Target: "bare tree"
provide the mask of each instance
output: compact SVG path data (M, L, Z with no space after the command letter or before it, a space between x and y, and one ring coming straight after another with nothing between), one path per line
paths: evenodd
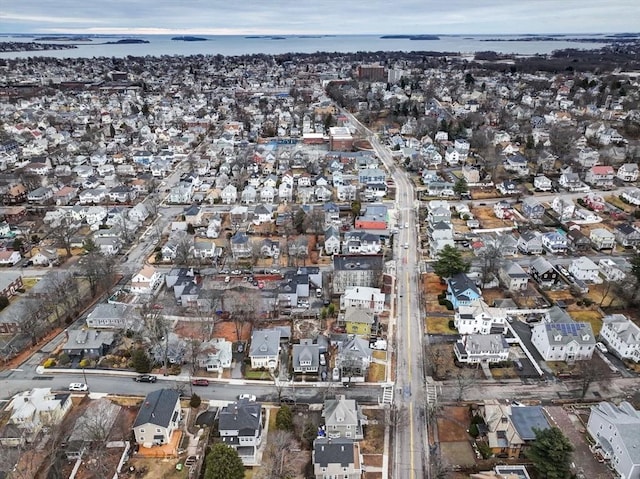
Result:
M318 240L318 236L323 233L324 229L325 218L324 211L320 208L313 208L310 213L305 216L305 229L315 235L316 243Z
M63 218L59 226L50 231L51 236L59 247L64 248L67 256L70 257L72 254L72 247L71 247L73 238L75 237L79 230L79 226L71 222L71 220L67 218Z
M290 431L277 430L269 434L269 440L264 452L261 466L255 475L256 479L288 479L296 477L298 472L292 460L287 460L290 451L299 447L299 444Z
M475 374L475 370L470 371L468 370L459 372L455 377L455 381L457 393L457 397L456 401L458 402L463 401L464 393L473 387L476 381Z
M97 250L93 250L83 258L79 264L83 274L88 280L91 292L94 297L100 292L112 286L115 276L115 258L104 254Z
M174 261L176 265L183 266L188 266L192 263L193 255L193 241L189 235L185 235L178 239L176 245L176 249Z

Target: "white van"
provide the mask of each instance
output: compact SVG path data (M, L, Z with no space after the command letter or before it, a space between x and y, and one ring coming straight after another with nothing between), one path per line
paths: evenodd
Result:
M69 391L77 391L84 392L88 391L88 387L86 384L82 383L71 383L69 386Z
M332 373L332 380L335 381L339 381L340 379L340 373L339 368L333 368Z

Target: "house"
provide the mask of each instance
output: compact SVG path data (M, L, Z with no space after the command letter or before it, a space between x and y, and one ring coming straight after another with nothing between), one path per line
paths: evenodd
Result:
M508 360L510 347L505 338L502 334L470 334L464 335L454 345L454 351L456 358L459 362L469 364L499 362Z
M301 339L299 344L294 344L292 347L292 366L294 373L317 373L319 369L319 365L320 345L315 343L312 339Z
M223 444L235 449L245 465L245 466L257 464L257 456L258 450L262 442L262 434L264 425L264 421L262 411L262 405L258 402L242 399L224 406L219 412L218 429Z
M467 306L462 306L455 312L454 319L454 325L460 335L479 334L500 334L504 332L507 319L506 309L494 307L490 307L481 299L477 299Z
M640 362L640 328L632 321L622 314L613 314L604 317L602 327L600 332L600 336L607 346L610 351L618 357L636 362Z
M19 262L22 258L21 254L17 251L7 250L3 250L5 251L0 251L0 266L13 266Z
M543 217L545 213L545 209L538 199L534 197L526 197L522 202L522 212L525 217L529 219L539 219Z
M536 176L534 179L534 187L536 191L550 191L553 189L553 185L551 180L545 176L543 175L539 175L541 176Z
M351 231L345 233L342 248L342 252L345 254L376 254L380 253L382 246L380 238L380 235L366 232L367 231Z
M151 265L145 265L131 280L131 291L138 294L152 294L162 282L163 275Z
M599 282L599 267L591 260L585 256L581 256L581 257L574 259L571 263L568 270L575 278L582 281Z
M37 253L32 256L31 260L34 265L41 266L50 266L58 264L59 256L56 248L41 248Z
M556 214L560 222L564 222L568 221L573 217L575 210L575 205L571 199L559 196L557 196L552 200L551 207Z
M363 439L363 425L367 423L366 417L362 412L362 408L358 405L354 399L348 399L343 395L336 395L335 399L325 400L322 415L325 422L324 429L327 438L331 439L344 438L349 438L357 440Z
M525 272L519 264L512 261L505 261L501 266L498 272L498 276L508 290L512 291L527 290L529 275Z
M231 252L234 259L250 258L253 255L252 246L248 236L242 232L238 232L230 238Z
M141 326L140 322L139 315L133 311L132 307L124 304L116 304L102 303L97 305L87 316L86 323L89 328L104 329L122 329L120 330L130 329L137 330Z
M94 243L104 255L111 256L118 254L122 246L122 242L120 237L110 236L99 236L94 238Z
M592 166L587 172L585 176L585 182L589 184L598 188L603 188L605 189L612 188L615 176L615 172L612 166L599 165L601 166Z
M616 472L618 477L626 479L635 479L640 477L640 449L638 445L638 431L640 427L640 411L636 410L629 402L623 401L617 406L609 402L602 402L591 407L591 411L587 425L587 430L595 443L595 450L600 453L603 458L609 461L610 467Z
M274 208L270 205L264 204L260 204L255 207L254 212L254 216L253 223L258 225L273 221Z
M364 382L367 374L367 371L372 360L372 351L367 340L354 335L350 340L340 343L336 360L336 365L344 382Z
M618 178L622 181L627 182L634 182L638 180L638 175L639 169L637 163L627 163L620 166L616 174L617 178Z
M345 310L347 308L353 308L368 309L376 313L380 313L384 311L385 298L385 294L378 288L356 286L351 288L346 289L341 298L340 304L341 310Z
M632 247L636 247L640 245L640 230L631 224L627 223L621 223L615 227L614 231L614 235L617 242L622 246L626 248Z
M427 217L428 224L434 224L442 222L447 224L451 224L451 217L452 217L449 205L447 201L432 201L429 205Z
M592 357L596 341L590 323L584 322L558 322L552 323L542 322L535 325L532 330L532 336L531 341L545 361L563 361L572 362L578 360L588 360Z
M562 187L568 191L573 192L587 192L590 188L581 181L578 173L566 172L560 176L558 183Z
M383 255L334 255L333 260L333 290L334 294L340 294L344 293L346 289L357 286L368 287L374 287L379 286L379 282L383 269Z
M346 333L368 337L371 335L373 326L376 324L377 318L373 311L368 308L361 308L350 306L338 315L338 326L344 327Z
M521 193L520 189L519 189L517 184L511 180L505 180L496 185L496 189L503 195L516 195Z
M23 446L27 443L33 443L44 427L51 427L60 424L72 406L71 396L68 392L60 393L53 393L50 388L34 388L14 395L6 408L8 415L7 423L0 430L0 446L7 447L16 447Z
M312 459L315 479L343 478L346 479L361 479L363 476L363 462L359 444L352 439L346 438L331 439L324 437L319 437L315 439L313 446Z
M241 202L244 204L252 204L256 202L257 197L257 193L255 187L251 185L247 185L242 192L241 197Z
M587 250L591 248L592 243L590 239L577 229L572 229L567 232L567 237L568 245L571 250L575 252L582 252Z
M203 341L200 345L196 362L198 367L205 369L209 372L220 372L225 369L230 369L232 364L232 343L223 338L214 338L208 341Z
M493 454L504 456L513 459L517 459L521 457L526 449L536 438L535 431L548 429L552 426L542 406L519 406L515 404L506 403L493 399L483 401L478 411L480 417L484 419L486 427L480 432L490 447Z
M324 234L324 246L323 248L324 254L329 255L339 254L341 245L340 237L340 233L338 229L334 226L330 226L325 229Z
M64 353L73 359L77 358L80 359L87 358L96 359L108 353L115 340L114 332L110 331L105 331L90 329L82 329L71 332L62 348Z
M460 273L450 278L447 279L447 286L446 297L452 304L455 310L462 306L469 306L473 300L481 298L481 292L473 281L464 273Z
M568 248L568 244L566 236L556 231L553 231L542 234L541 238L541 242L544 249L553 254L561 254L565 253Z
M237 200L237 189L233 184L229 184L222 189L221 196L222 202L225 204L234 204Z
M611 249L615 248L616 239L615 235L608 230L603 228L596 228L591 231L589 238L593 245L594 249L599 250L607 249Z
M180 392L175 389L160 389L147 394L140 407L138 414L133 424L133 429L136 443L147 448L158 446L170 443L173 433L178 430L181 417Z
M517 176L525 176L529 175L529 169L527 159L523 156L519 154L515 154L506 157L503 166L506 171L514 172Z
M278 366L280 349L280 338L281 334L279 329L264 329L260 330L254 330L252 333L249 355L251 362L252 369L266 368L273 370Z
M609 258L603 258L598 261L598 265L601 273L607 281L621 281L625 279L626 275L625 269L622 265L615 261ZM627 262L623 260L625 264Z
M640 206L640 188L634 188L629 188L625 190L621 193L620 198L630 204L636 206Z
M0 296L3 296L8 299L16 295L17 292L23 288L23 283L22 274L17 271L0 271Z
M28 193L27 198L28 202L37 204L42 205L47 204L53 197L54 191L49 187L43 186L36 189Z
M525 254L532 255L540 255L542 252L542 243L540 234L538 232L530 230L522 232L518 240L517 246L520 251Z

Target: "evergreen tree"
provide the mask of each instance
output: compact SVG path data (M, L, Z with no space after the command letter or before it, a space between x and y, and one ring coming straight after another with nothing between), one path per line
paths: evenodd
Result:
M276 429L288 431L292 431L294 426L293 421L293 417L291 409L287 405L281 406L276 415L276 419L275 423Z
M217 443L211 449L206 457L204 479L244 479L245 475L244 466L236 450L222 443Z
M146 373L150 372L151 368L151 363L150 359L147 354L142 348L138 348L132 353L131 357L132 365L135 371L139 373Z
M531 446L527 451L526 455L533 463L539 473L541 478L546 479L564 479L570 477L570 468L573 446L558 427L551 428L542 430L534 429L536 437Z
M463 178L459 178L455 184L453 189L455 193L459 196L463 194L468 192L468 185L467 181Z
M442 278L449 278L456 275L456 274L469 272L470 262L463 259L461 251L450 245L446 245L437 255L437 259L433 266L434 272Z

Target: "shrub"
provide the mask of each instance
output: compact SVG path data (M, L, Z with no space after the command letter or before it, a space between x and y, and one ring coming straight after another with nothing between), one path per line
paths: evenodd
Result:
M454 320L449 320L448 322L448 326L450 330L455 330L456 328L455 329L455 324Z
M0 310L4 309L5 308L9 305L9 299L5 296L0 296Z
M288 431L292 431L294 427L293 421L293 417L291 409L287 405L281 406L276 415L276 421L275 423L276 429Z
M449 310L453 310L454 308L452 303L448 300L444 300L442 305L446 307L448 311Z
M493 454L491 449L489 445L485 442L478 442L480 443L476 443L479 451L483 458L486 459L490 458Z
M49 358L43 363L43 367L46 368L50 368L55 366L56 364L56 363L55 359L51 358Z
M131 358L132 366L136 372L141 373L146 373L150 372L151 368L151 362L146 352L143 349L139 348L132 353Z
M60 354L58 358L58 361L60 365L66 365L70 363L70 359L68 355L64 352Z
M192 395L189 403L191 408L198 408L201 404L201 398L195 393L192 394Z
M479 434L479 432L477 424L473 423L472 423L469 428L469 433L473 438L477 438Z
M80 367L82 368L86 368L90 366L91 365L91 361L88 359L82 359L79 364Z

